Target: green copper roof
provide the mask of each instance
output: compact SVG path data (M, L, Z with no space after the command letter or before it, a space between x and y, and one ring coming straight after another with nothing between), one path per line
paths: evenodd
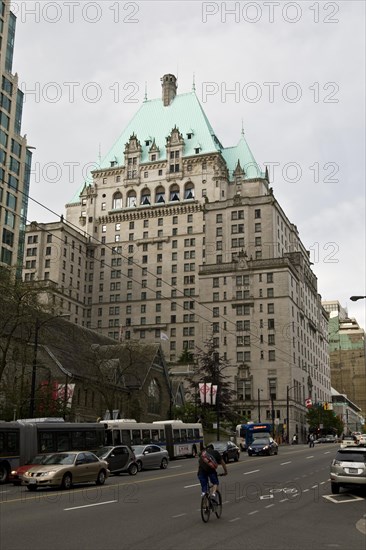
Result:
M254 158L254 157L243 135L237 145L233 147L226 148L221 151L228 167L230 176L231 178L232 171L235 170L238 160L245 174L244 179L258 178L264 178L265 174L260 169Z
M142 148L141 163L149 162L148 152L154 139L159 151L158 160L166 160L166 138L170 135L173 128L177 127L184 140L184 157L196 155L196 149L199 149L199 155L215 152L221 152L228 168L230 180L237 165L238 159L245 173L244 179L264 177L253 156L243 136L235 147L223 148L204 112L195 92L176 95L169 106L164 106L162 99L146 100L142 105L100 164L101 169L110 168L112 164L116 166L124 166L124 154L125 146L132 134L136 135ZM85 184L83 184L70 203L79 202L79 196ZM187 138L190 133L192 138ZM146 145L147 140L151 143Z
M109 168L111 161L117 161L117 165L124 166L124 148L131 135L135 134L140 142L142 149L141 163L148 162L148 152L151 145L145 145L145 141L155 139L155 143L160 150L159 160L166 160L166 139L171 133L172 129L177 126L185 141L184 156L195 155L195 148L200 148L200 154L220 151L220 144L215 140L214 132L203 111L196 95L192 93L177 95L169 106L164 106L161 99L149 100L145 101L130 122L109 152L101 162L101 168ZM188 133L193 133L191 140L186 137Z

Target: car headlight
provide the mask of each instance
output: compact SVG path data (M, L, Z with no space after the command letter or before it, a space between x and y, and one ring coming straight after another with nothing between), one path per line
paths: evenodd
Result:
M270 447L268 446L264 446L263 449L266 450Z
M11 475L16 475L17 473L17 471L16 470L12 470L11 473Z

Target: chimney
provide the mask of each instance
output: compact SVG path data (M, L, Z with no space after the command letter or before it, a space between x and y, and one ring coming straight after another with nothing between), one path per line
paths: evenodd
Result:
M175 76L171 74L166 74L161 78L162 86L162 98L164 106L169 106L174 99L176 95L177 85L177 80Z

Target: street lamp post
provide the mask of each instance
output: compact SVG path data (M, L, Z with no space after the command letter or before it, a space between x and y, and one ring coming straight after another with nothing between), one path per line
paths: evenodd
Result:
M261 423L261 417L260 400L260 392L264 391L263 390L259 388L258 389L258 422Z
M295 386L295 385L290 387L288 386L287 385L286 398L286 405L287 423L287 442L290 443L290 429L289 408L289 391L297 386Z

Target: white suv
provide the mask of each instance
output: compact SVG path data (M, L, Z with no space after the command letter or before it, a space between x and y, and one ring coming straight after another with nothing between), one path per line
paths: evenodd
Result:
M339 448L335 457L331 464L330 470L331 488L332 494L338 494L340 487L349 487L366 485L366 447L356 446L355 447Z

